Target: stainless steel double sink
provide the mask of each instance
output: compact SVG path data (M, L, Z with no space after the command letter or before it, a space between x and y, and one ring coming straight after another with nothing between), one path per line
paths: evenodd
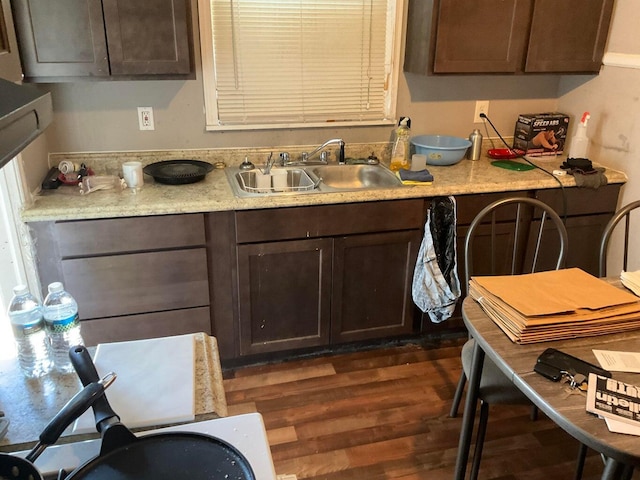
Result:
M277 187L270 184L268 180L264 183L259 181L262 174L261 169L243 170L236 168L226 168L225 173L235 195L239 197L295 195L313 193L323 193L347 191L353 191L401 187L402 183L396 175L383 165L357 164L350 164L342 165L336 164L324 165L295 166L280 168L274 168L272 172L278 170L286 170L286 186L282 183Z

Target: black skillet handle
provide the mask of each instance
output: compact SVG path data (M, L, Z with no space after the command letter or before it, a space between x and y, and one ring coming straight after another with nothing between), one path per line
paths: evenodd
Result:
M100 379L92 359L86 347L80 345L71 348L69 351L69 356L72 364L81 381L84 386L94 382L98 382ZM104 394L101 398L96 398L92 406L94 413L97 431L102 433L102 428L109 422L105 422L105 420L113 419L119 422L120 418L113 410Z

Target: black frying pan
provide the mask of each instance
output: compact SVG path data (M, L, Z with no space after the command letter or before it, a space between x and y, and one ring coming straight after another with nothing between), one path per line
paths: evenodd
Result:
M255 480L254 474L247 460L236 448L220 439L204 434L184 432L172 432L153 434L137 437L125 427L110 406L106 397L102 396L93 406L97 430L101 433L102 441L100 454L79 467L67 477L68 480L87 479L97 479L120 480L128 479L145 480L177 480L181 479L198 480ZM93 361L85 347L80 346L70 351L70 358L83 384L88 384L98 377Z
M115 375L111 374L102 379L89 383L68 402L49 423L39 436L39 440L35 447L23 458L7 454L0 454L0 479L23 480L42 480L42 476L33 464L46 447L55 443L66 428L85 411L99 398L103 395L104 391L115 379Z
M213 166L207 162L189 159L180 159L178 160L169 160L157 162L145 166L143 170L145 174L152 176L156 182L171 185L179 185L199 182L205 178L206 174L213 170Z

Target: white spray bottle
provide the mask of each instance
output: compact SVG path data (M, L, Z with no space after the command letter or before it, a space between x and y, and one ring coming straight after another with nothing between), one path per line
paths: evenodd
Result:
M589 139L587 136L587 125L590 118L589 112L584 112L581 121L577 127L575 135L571 140L570 149L568 157L571 158L588 158L587 156L589 144Z

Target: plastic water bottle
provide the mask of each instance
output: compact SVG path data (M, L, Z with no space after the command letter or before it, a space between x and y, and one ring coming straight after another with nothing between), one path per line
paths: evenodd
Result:
M51 348L55 371L63 373L69 373L75 371L70 361L68 353L71 347L84 344L81 334L77 302L64 288L62 282L53 282L48 287L48 294L45 299L43 305L44 318L47 331L51 344Z
M8 310L8 314L11 324L18 352L18 362L25 376L29 378L37 378L50 372L52 367L49 342L45 328L43 317L42 308L39 302L29 291L27 285L19 285L13 288L13 295Z

